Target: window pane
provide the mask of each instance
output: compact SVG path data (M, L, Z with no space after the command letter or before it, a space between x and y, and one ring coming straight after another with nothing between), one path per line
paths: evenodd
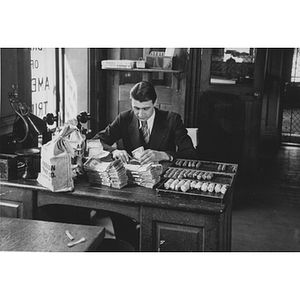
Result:
M63 125L67 120L75 119L79 112L88 110L88 53L87 48L56 48L31 48L31 65L32 77L31 81L32 99L32 113L41 118L45 117L49 112L58 118L58 126ZM59 83L59 91L56 84L57 80ZM60 100L57 105L57 98ZM57 126L54 123L52 127Z
M255 48L212 48L211 66L210 75L211 73L210 82L212 84L252 84L253 82L254 67L255 57Z
M65 48L64 51L64 102L64 120L67 121L73 119L82 111L88 112L88 52L86 48Z

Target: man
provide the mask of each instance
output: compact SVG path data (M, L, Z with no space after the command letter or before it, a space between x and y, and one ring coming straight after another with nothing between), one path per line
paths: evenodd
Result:
M157 96L155 89L149 82L143 81L138 83L131 89L130 94L132 109L121 113L117 117L113 122L106 127L106 129L98 133L94 138L99 138L103 145L104 149L110 151L114 159L119 159L124 163L128 162L132 155L132 151L141 146L143 146L145 150L140 158L140 162L144 164L152 162L171 161L177 158L187 158L192 159L196 158L196 153L191 140L183 123L179 114L162 110L155 107ZM124 150L112 148L112 145L121 139L123 143Z
M99 138L103 146L104 150L111 152L113 159L119 159L126 164L133 155L133 151L139 147L143 146L145 150L140 157L140 163L144 164L152 162L172 161L176 158L187 158L192 159L196 158L196 152L193 146L192 141L188 134L179 114L162 110L155 107L157 96L155 89L149 82L143 81L138 83L131 89L130 94L131 104L132 108L119 114L114 121L110 124L102 131L97 134L94 138ZM127 218L111 213L109 215L112 220L117 238L130 243L136 249L138 249L138 240L137 223ZM122 139L124 149L115 149L112 145Z

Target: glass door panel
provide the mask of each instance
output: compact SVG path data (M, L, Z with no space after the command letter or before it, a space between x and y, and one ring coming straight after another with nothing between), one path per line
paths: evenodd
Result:
M211 55L210 80L210 84L226 84L233 85L246 84L248 85L253 84L254 73L255 57L255 48L213 48Z

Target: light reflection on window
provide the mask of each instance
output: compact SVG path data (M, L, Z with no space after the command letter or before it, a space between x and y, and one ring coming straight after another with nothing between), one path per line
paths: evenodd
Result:
M292 66L291 78L291 82L300 82L300 48L296 48L294 51L293 61Z

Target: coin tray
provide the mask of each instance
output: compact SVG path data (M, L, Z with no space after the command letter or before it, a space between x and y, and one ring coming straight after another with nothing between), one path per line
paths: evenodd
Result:
M228 190L230 189L236 177L238 166L237 164L219 162L195 160L176 159L165 171L162 175L162 179L156 190L158 196L163 196L179 198L197 199L207 201L223 203ZM168 188L166 182L173 180L180 180L189 181L190 185L186 191L181 189L180 187L176 190L174 186ZM209 191L205 188L211 183L211 191ZM201 189L204 183L203 189Z

